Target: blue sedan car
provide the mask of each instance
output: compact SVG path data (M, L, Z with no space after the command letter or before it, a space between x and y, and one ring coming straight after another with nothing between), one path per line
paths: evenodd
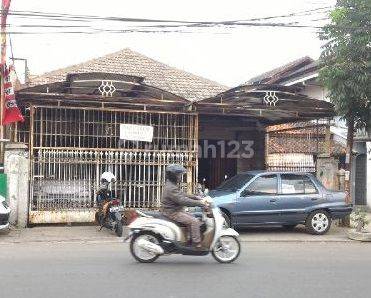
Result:
M326 189L312 174L304 173L282 172L252 171L238 174L225 182L216 189L210 192L209 194L222 211L228 225L235 227L241 227L265 225L281 225L287 228L292 228L299 224L304 224L310 233L319 235L324 234L330 229L332 220L342 218L348 215L352 212L352 205L345 203L345 193Z

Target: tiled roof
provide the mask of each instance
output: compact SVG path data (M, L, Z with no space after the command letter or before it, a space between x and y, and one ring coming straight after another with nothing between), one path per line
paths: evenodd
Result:
M140 76L145 78L144 83L159 88L177 95L191 101L195 101L214 96L219 93L229 88L218 83L176 68L167 65L152 59L146 56L127 48L120 51L82 63L75 65L49 72L31 79L30 86L47 84L64 81L67 74L72 73L97 72L118 73L128 75Z

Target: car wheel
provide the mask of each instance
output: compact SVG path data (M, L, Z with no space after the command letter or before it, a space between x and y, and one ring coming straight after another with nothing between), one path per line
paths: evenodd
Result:
M223 216L225 220L224 227L226 228L230 228L231 226L231 220L230 216L226 213L222 211L221 210L222 216Z
M317 235L322 235L326 233L327 233L331 226L332 221L330 216L329 213L323 210L316 210L309 214L309 215L306 220L306 227L309 233Z

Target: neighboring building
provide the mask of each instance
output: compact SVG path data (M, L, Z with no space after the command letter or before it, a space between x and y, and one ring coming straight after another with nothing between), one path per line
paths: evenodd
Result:
M297 121L303 117L315 119L333 115L333 108L331 104L301 95L296 87L283 87L272 85L240 86L230 89L217 83L161 63L129 49L125 49L109 55L32 78L28 85L15 94L26 119L24 123L17 125L11 133L16 136L15 141L28 145L31 166L29 206L29 223L40 223L92 221L94 215L95 195L101 172L108 170L113 171L119 180L115 187L116 196L123 199L124 207L145 208L158 208L164 180L165 166L170 163L181 163L187 168L187 177L182 186L189 191L194 191L198 180L213 188L217 186L226 178L242 171L265 168L265 128L269 125ZM139 124L144 133L134 139L121 136L128 133L128 129L139 129ZM151 128L154 136L151 142Z
M269 147L270 153L279 153L289 156L293 153L300 153L307 158L312 155L314 162L317 155L329 152L333 156L337 158L339 162L339 169L344 166L345 158L346 136L347 131L346 124L337 117L331 123L330 132L331 146L327 149L325 140L326 136L325 127L322 122L320 127L316 126L313 122L302 123L301 125L295 124L269 128ZM249 84L277 84L285 86L294 86L300 88L300 93L305 94L312 98L326 101L326 89L317 81L318 73L318 66L317 62L309 57L303 57L299 59L275 69L253 78L248 81ZM356 132L354 147L354 156L352 184L352 196L356 205L371 205L371 173L370 162L371 156L367 148L370 144L371 137L365 130ZM277 157L273 163L277 162ZM276 132L280 130L280 134Z

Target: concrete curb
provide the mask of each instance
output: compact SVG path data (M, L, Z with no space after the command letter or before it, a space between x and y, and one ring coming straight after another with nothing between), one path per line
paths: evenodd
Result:
M94 244L113 243L124 243L123 238L101 239L81 239L75 238L73 239L46 239L42 240L26 239L16 239L10 240L0 241L0 245L19 244L29 244L34 243L47 244L51 244L76 243L74 244L81 243L90 243ZM315 239L311 240L305 239L247 239L244 237L239 239L243 243L351 243L355 241L346 238L344 239Z
M0 242L0 247L3 245L7 245L28 244L94 244L115 243L123 243L123 240L82 240L75 239L71 240L60 240L40 241L31 240L29 241L10 241Z
M69 243L121 243L128 232L127 228L125 228L123 238L119 238L109 232L99 234L95 226L90 227L67 227L37 228L28 230L18 229L11 229L9 233L0 233L0 245L15 244L42 243L46 244ZM307 234L303 231L289 234L285 233L280 234L275 232L264 234L264 232L260 233L255 231L251 232L241 231L239 239L243 243L305 243L349 243L355 241L348 238L347 231L343 230L344 231L338 231L334 234L320 236L310 235Z
M354 230L349 230L347 234L350 239L363 242L371 242L371 233L369 232L358 232Z

